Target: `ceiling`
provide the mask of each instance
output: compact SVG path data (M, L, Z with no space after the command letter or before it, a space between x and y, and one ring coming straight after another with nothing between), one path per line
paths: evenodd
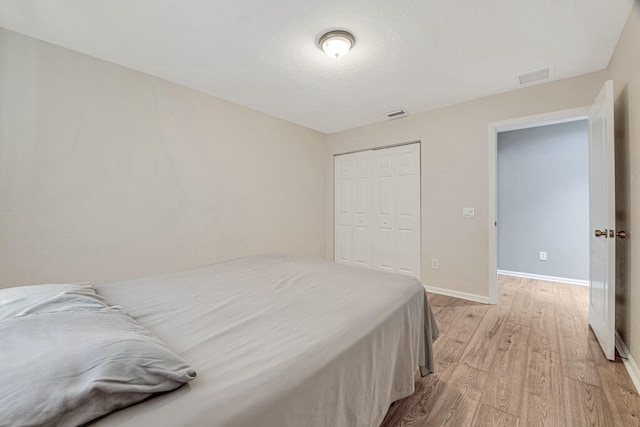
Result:
M5 28L157 76L328 134L388 119L382 113L400 107L412 114L520 87L518 74L552 66L552 79L561 79L606 68L634 0L333 0L312 1L291 0L134 0L0 0L0 26ZM325 55L315 44L320 35L331 29L348 29L357 37L356 47L346 56L337 60Z

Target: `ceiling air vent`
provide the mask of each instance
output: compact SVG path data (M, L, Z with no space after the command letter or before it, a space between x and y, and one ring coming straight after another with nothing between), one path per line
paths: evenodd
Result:
M550 68L548 67L546 68L519 75L519 81L521 85L530 83L541 80L548 79L550 76Z
M403 117L407 115L407 112L402 109L396 109L383 113L390 119L394 119Z

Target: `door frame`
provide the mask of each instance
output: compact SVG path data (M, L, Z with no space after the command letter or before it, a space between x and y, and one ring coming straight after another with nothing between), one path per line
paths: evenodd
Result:
M488 130L488 163L489 169L488 214L488 262L489 272L488 279L489 287L488 292L490 304L497 304L498 300L497 263L497 215L498 209L497 202L497 165L498 133L507 131L523 129L588 119L590 106L576 108L522 117L489 123Z

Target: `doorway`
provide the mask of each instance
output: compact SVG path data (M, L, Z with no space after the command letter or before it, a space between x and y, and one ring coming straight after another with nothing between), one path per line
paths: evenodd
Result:
M489 187L489 222L488 226L489 236L489 303L494 304L498 302L498 186L498 134L504 132L534 128L588 119L589 107L579 108L538 115L491 123L489 127L489 168L490 172Z
M497 169L497 139L500 131L530 127L542 124L560 123L579 118L587 118L589 130L589 226L590 230L589 251L589 311L588 322L608 360L615 360L615 318L616 238L625 239L627 233L623 230L616 230L615 175L614 94L613 80L606 80L592 106L489 124L489 165L490 169L489 210L489 299L491 303L496 303L498 298L497 273L497 197L496 193Z
M589 286L589 133L587 120L581 119L562 123L498 132L498 274L508 276Z

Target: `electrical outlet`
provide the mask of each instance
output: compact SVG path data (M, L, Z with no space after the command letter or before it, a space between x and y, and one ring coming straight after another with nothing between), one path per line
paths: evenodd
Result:
M431 268L434 270L438 270L439 266L438 263L438 259L436 258L432 258L431 263Z
M463 210L463 217L466 218L474 218L475 216L475 208L471 207L464 207Z
M539 254L539 260L542 261L547 261L547 252L543 251L540 251Z

